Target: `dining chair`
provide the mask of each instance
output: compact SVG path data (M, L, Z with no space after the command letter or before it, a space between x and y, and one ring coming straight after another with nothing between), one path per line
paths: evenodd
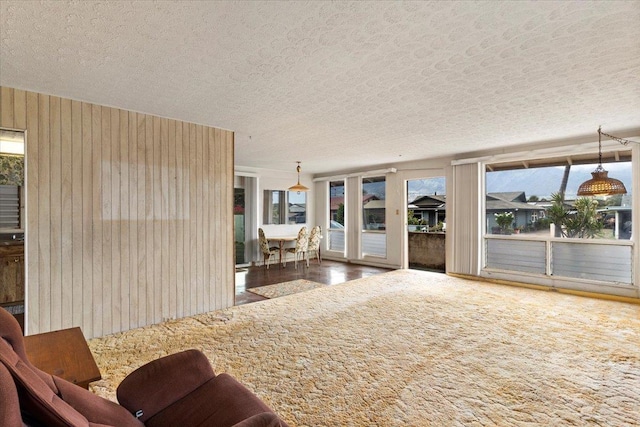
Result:
M306 258L307 268L309 265L309 261L306 255L308 248L308 235L306 226L303 226L299 231L295 244L295 247L289 248L286 249L286 253L290 253L294 254L294 265L297 270L297 265L298 259L301 255L303 262ZM284 260L284 264L286 267L286 256Z
M281 253L279 247L270 247L267 239L262 228L259 228L258 232L259 234L259 242L261 251L263 255L263 264L266 265L266 268L269 269L270 261L272 256L277 256Z
M308 260L313 252L315 252L315 256L318 261L318 264L321 264L320 242L321 238L321 227L317 225L313 227L310 233L309 237L309 241L307 253L307 263L308 265Z

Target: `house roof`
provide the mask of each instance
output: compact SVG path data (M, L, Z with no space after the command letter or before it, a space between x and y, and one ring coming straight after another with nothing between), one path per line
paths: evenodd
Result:
M387 206L385 200L379 200L375 199L377 200L372 200L365 204L364 204L363 208L366 209L383 209Z
M518 191L514 192L497 192L487 193L487 201L492 200L499 200L511 202L526 202L526 196L524 191Z
M336 210L339 208L340 204L344 204L344 196L338 196L336 197L331 197L330 200L330 210ZM379 197L373 194L363 194L362 198L363 204L366 204L368 201L373 200L377 200L378 198Z
M77 2L4 0L0 4L0 81L2 85L227 129L235 131L235 165L294 172L296 159L302 162L303 173L317 174L370 168L399 162L454 156L518 145L572 139L596 143L598 123L607 125L605 130L624 137L621 131L640 133L640 100L637 83L640 70L640 1L517 1L366 2L302 1L291 2L249 1Z
M425 196L420 196L415 199L410 203L418 207L436 207L443 206L446 201L446 195L423 195Z
M488 193L486 197L486 208L488 211L499 210L503 211L526 210L541 210L545 208L532 204L526 203L526 196L524 191L517 191L515 192L506 192ZM445 207L446 195L426 195L416 198L410 205L410 209L441 209Z
M489 211L499 210L502 211L508 211L523 210L528 211L533 210L537 211L544 210L544 208L534 205L525 203L515 202L510 202L502 200L491 200L487 199L486 204L486 210Z
M486 200L486 210L490 211L499 210L504 211L527 210L525 211L534 210L538 211L540 210L544 210L544 208L535 204L526 203L526 196L524 191L517 191L515 192L501 192L487 193Z

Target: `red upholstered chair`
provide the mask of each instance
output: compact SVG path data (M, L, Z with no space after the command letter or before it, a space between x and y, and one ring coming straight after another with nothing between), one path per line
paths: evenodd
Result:
M15 318L4 309L0 309L0 425L4 427L40 426L55 427L140 427L144 426L157 427L191 426L212 427L265 427L288 426L256 396L232 377L226 374L215 375L206 357L198 350L189 350L161 358L143 366L132 373L118 386L117 395L121 406L60 378L44 373L30 363L25 353L22 332Z

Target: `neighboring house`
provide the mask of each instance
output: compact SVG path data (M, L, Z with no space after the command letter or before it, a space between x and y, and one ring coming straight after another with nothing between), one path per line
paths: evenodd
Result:
M338 219L338 211L340 208L340 206L344 206L344 196L330 197L330 220L340 222ZM369 206L367 204L374 200L379 200L379 198L373 194L364 194L362 197L362 202L365 209L374 209L373 205ZM370 212L375 215L376 215L375 219L380 217L379 206L375 208L377 212ZM382 212L382 222L384 225L384 212ZM382 201L382 210L384 210L384 201Z
M297 204L289 204L288 224L304 224L306 221L306 206L303 204Z
M344 196L336 196L330 198L330 220L334 221L338 221L338 210L340 209L340 205L344 207Z
M597 210L603 215L604 227L612 229L616 239L631 239L632 231L632 208L629 206L607 206L606 208Z
M441 195L436 194L432 195L420 196L410 203L409 209L414 212L414 217L424 220L429 227L432 227L436 225L440 222L446 222L446 213L445 209L446 205L446 195Z
M386 200L380 200L377 196L369 195L365 195L364 197L368 196L369 201L365 203L363 199L363 227L367 230L386 230L386 213L385 208Z
M495 220L495 214L509 212L513 213L514 217L514 228L528 225L535 222L540 219L545 217L545 206L540 204L545 202L527 203L525 192L510 192L488 193L486 197L486 223L488 231L497 231L498 226ZM414 212L414 217L423 219L430 226L434 226L440 221L445 222L446 195L439 195L435 194L431 195L420 196L410 203L408 208Z
M523 227L535 222L540 219L545 217L545 208L534 203L527 203L525 192L509 192L487 193L486 200L486 221L487 231L493 233L499 228L495 218L495 214L509 212L513 213L514 217L513 228Z

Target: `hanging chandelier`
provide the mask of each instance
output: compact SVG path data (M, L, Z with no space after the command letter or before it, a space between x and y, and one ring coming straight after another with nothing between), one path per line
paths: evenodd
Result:
M300 183L300 174L301 170L300 161L297 161L297 166L296 171L297 169L297 175L298 179L297 180L297 184L294 185L288 188L289 191L294 191L298 193L302 192L306 192L310 189Z
M624 185L620 180L608 177L608 172L602 166L602 158L601 137L604 135L619 142L624 145L626 145L630 142L637 142L616 137L602 132L600 127L598 128L599 150L599 163L596 169L592 173L592 179L586 181L579 186L577 193L578 196L606 196L620 194L626 194L627 191Z

